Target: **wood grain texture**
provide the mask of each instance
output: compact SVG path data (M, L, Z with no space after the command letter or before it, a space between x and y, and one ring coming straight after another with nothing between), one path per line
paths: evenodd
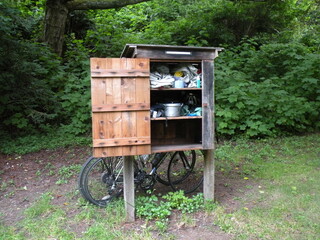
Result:
M124 158L124 168L123 172L124 180L124 196L126 215L126 220L131 222L135 220L135 204L134 179L134 164L133 157L131 156L127 156L125 157Z
M120 57L139 58L148 58L154 60L166 60L177 61L190 60L192 61L208 59L206 60L212 60L218 56L218 52L222 50L221 48L203 47L182 46L160 45L136 44L127 44Z
M91 70L91 76L94 77L100 77L104 78L113 77L149 77L150 74L149 71L143 71L134 69L130 70L121 69L119 70L107 69L99 70L101 69Z
M148 103L134 103L132 104L117 104L99 105L92 105L92 112L108 112L125 111L136 111L150 109L150 104Z
M149 72L149 60L145 59L91 58L91 73L92 115L93 143L94 150L93 151L94 157L123 156L135 155L138 153L143 154L147 154L151 153L150 138L150 101ZM102 73L97 75L97 71Z
M178 49L170 49L169 51L166 49L149 49L145 48L145 49L140 48L137 52L136 57L139 58L160 59L166 59L175 61L184 60L190 60L195 61L205 59L214 59L215 57L215 52L204 52L200 50L193 50L191 51L187 49L182 50ZM174 54L174 52L179 52L178 54Z
M214 200L214 193L215 187L214 189L215 181L215 174L214 155L214 151L212 150L205 150L204 153L204 183L203 187L204 197L205 200Z
M202 63L202 73L203 71L202 80L202 89L203 87L202 96L202 107L203 105L202 114L203 119L202 124L202 140L203 148L206 149L213 149L214 147L214 95L213 97L214 91L214 76L213 61L204 60Z
M146 82L144 78L136 78L135 84L136 97L135 95L136 102L147 104L149 104L149 110L150 108L150 84L149 79L147 83ZM148 136L150 136L150 140L151 138L151 129L150 114L150 110L146 115L146 112L142 111L136 111L136 116L138 120L136 123L137 125L137 137ZM139 155L145 154L145 152L150 152L151 154L151 143L148 145L140 146L137 150L136 154ZM136 62L134 68L137 69L144 68L146 64L147 65L150 65L149 61L145 61L140 63Z
M121 138L103 139L94 139L93 142L93 147L103 147L114 146L118 146L129 145L127 146L134 145L144 145L151 144L150 139L149 137L129 137L125 138Z
M200 144L176 144L174 145L164 145L152 146L152 153L163 152L177 151L192 150L200 150L202 149L202 145Z

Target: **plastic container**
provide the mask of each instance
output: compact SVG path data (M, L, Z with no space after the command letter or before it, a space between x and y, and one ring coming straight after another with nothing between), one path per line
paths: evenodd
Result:
M174 88L184 88L184 81L182 80L176 80L174 83Z

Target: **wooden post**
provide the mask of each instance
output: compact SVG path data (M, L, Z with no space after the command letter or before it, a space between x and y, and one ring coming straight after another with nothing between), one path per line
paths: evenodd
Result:
M214 200L214 193L215 175L214 156L214 150L205 150L204 153L204 183L203 187L204 197L205 200Z
M126 220L131 222L136 220L135 219L135 208L134 197L135 199L134 192L134 161L132 156L125 156L124 159L124 196L126 215Z

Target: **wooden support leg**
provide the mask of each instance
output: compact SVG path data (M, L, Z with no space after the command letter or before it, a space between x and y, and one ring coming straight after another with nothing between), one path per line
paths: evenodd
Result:
M214 156L214 151L212 150L205 150L204 153L204 187L203 185L204 199L207 200L214 200L214 193L215 175Z
M131 222L136 220L135 219L135 210L134 197L135 199L134 192L134 161L132 156L128 156L124 157L124 196L126 215L126 220Z

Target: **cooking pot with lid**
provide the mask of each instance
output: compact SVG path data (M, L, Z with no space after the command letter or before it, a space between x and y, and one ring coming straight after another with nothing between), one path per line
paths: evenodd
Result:
M162 105L165 107L165 116L168 117L175 117L180 116L180 110L183 104L181 103L166 103Z

